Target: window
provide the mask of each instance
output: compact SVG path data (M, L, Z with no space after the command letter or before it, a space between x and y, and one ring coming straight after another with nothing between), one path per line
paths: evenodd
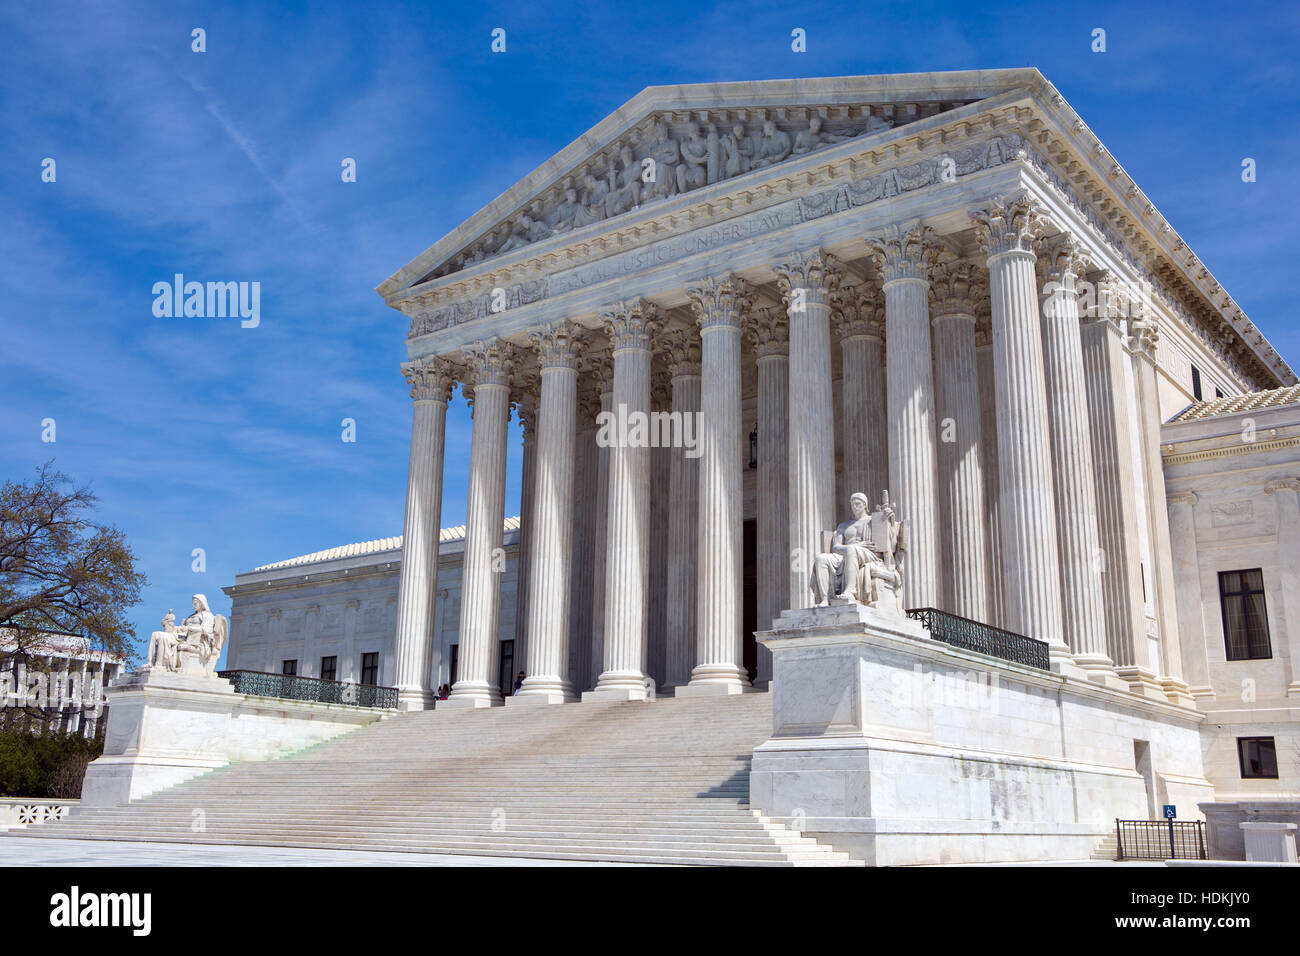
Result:
M1271 737L1252 737L1250 738L1238 738L1239 759L1242 779L1278 779L1275 739Z
M336 680L337 668L337 656L321 657L320 674L320 679L332 681Z
M297 672L297 659L291 659L282 661L282 675L296 676Z
M365 685L377 685L379 673L379 652L368 652L361 655L361 678L360 682Z
M1223 572L1219 574L1220 597L1227 661L1271 658L1271 654L1262 569Z
M1194 364L1191 368L1192 388L1194 398L1199 401L1203 399L1201 376L1200 371Z

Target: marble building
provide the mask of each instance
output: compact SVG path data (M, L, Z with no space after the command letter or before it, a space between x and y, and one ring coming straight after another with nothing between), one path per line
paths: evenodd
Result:
M1182 651L1161 452L1161 423L1180 409L1177 379L1188 364L1225 396L1293 384L1295 375L1067 103L1035 69L648 88L382 283L377 291L410 321L405 372L414 409L405 538L395 622L395 680L408 707L428 706L440 576L431 552L439 524L445 412L456 384L474 401L455 705L495 705L503 587L490 562L502 539L507 423L514 408L524 425L525 492L521 506L522 647L530 676L521 699L639 698L647 675L679 694L740 692L767 681L769 664L750 639L783 609L811 605L807 567L822 532L837 525L848 491L889 492L909 530L905 605L946 610L1048 642L1054 670L1190 708L1194 703ZM698 416L701 453L597 439L601 410L627 415L667 412Z
M0 632L0 707L21 707L43 712L45 725L52 730L94 737L102 725L105 711L105 687L124 672L126 660L123 656L90 648L85 640L74 635L50 634L29 650L30 658L25 660L14 654L15 643Z

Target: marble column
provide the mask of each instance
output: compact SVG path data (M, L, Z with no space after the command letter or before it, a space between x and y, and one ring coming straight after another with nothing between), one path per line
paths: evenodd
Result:
M613 417L601 431L609 448L608 530L606 540L604 643L603 669L594 690L589 692L591 699L645 699L645 655L648 614L650 471L649 448L635 440L634 425L650 411L651 369L651 331L656 319L654 307L640 299L621 303L602 314L613 343L614 368Z
M1210 681L1197 539L1195 510L1198 497L1194 492L1171 492L1167 497L1181 649L1183 657L1183 669L1192 697L1199 701L1213 701L1215 697ZM1296 527L1297 542L1300 542L1300 526Z
M960 616L980 622L988 622L984 490L981 414L975 336L975 319L972 292L974 268L967 261L937 263L931 271L932 320L936 411L938 426L937 463L941 536L945 609Z
M1138 478L1134 460L1135 440L1132 429L1133 406L1136 401L1125 338L1103 276L1100 300L1082 319L1082 350L1094 463L1094 479L1101 553L1103 603L1108 655L1132 690L1153 697L1163 696L1154 682L1154 668L1149 665L1144 611L1138 500L1134 492Z
M513 654L513 666L516 672L530 673L529 643L527 637L531 583L530 563L532 554L531 541L535 519L536 458L537 454L537 422L540 382L535 375L517 377L513 401L516 416L522 432L521 481L517 546L515 620ZM513 673L509 683L513 687Z
M476 344L465 349L470 366L469 378L473 383L473 419L463 567L463 585L457 680L447 701L440 702L439 707L479 707L501 705L499 645L500 593L505 566L503 542L508 425L510 413L510 382L513 365L511 347L500 339Z
M888 485L888 427L883 349L883 308L872 283L839 289L833 298L833 313L841 349L841 396L843 431L841 446L844 481L842 497L863 491L875 502Z
M744 466L744 432L741 414L741 312L748 307L748 285L736 276L708 277L686 290L700 325L702 344L701 445L699 506L697 624L696 662L689 685L677 688L677 696L741 693L751 685L743 663L743 510L741 470Z
M432 684L433 641L432 624L435 620L446 413L454 380L450 364L437 357L404 364L402 370L414 402L403 538L403 553L400 565L395 646L396 682L399 706L403 711L432 708L435 690Z
M672 434L659 434L666 443L660 444L653 440L650 447L651 494L649 564L649 599L646 660L647 672L658 687L666 684L667 596L669 514L671 510L670 486ZM666 368L652 368L651 406L655 421L671 421L671 383Z
M750 311L747 316L746 329L757 360L757 406L758 462L756 532L756 614L758 631L769 629L785 606L789 592L789 488L789 345L787 317L783 309L766 307ZM757 649L755 686L767 686L772 678L772 658L770 649L760 643Z
M821 533L836 528L834 419L830 327L830 296L840 283L839 262L818 248L791 254L784 261L773 265L788 315L790 350L789 389L789 420L796 425L789 429L789 608L811 607L814 599L810 585L812 561L820 550Z
M1154 602L1159 631L1160 655L1158 680L1165 695L1172 703L1190 707L1195 705L1182 674L1182 656L1179 641L1167 507L1159 506L1166 498L1160 436L1162 422L1157 374L1156 349L1159 333L1154 317L1145 313L1145 307L1139 302L1138 315L1129 321L1130 339L1135 365L1134 373L1137 382L1139 431L1142 439L1141 452L1147 507L1148 531L1153 570Z
M593 562L590 573L592 598L592 624L589 644L588 681L584 688L594 688L604 667L605 643L606 571L608 546L609 510L609 481L612 449L608 440L603 440L599 425L596 432L597 457L596 486L592 501L594 508L592 535ZM599 394L597 422L602 422L614 411L614 364L612 355L605 351L588 355L588 366Z
M541 381L536 426L536 454L528 564L529 581L526 632L527 675L518 693L508 703L562 703L577 699L569 678L570 583L573 554L574 469L576 449L577 343L574 327L560 322L530 336L538 355Z
M1100 545L1095 489L1095 472L1085 384L1079 309L1076 281L1085 266L1084 250L1073 236L1065 232L1046 241L1037 260L1044 296L1042 310L1042 338L1058 537L1064 636L1076 661L1093 681L1122 687L1106 649Z
M1004 589L1006 625L1010 630L1048 643L1053 670L1080 673L1064 640L1051 464L1042 337L1035 272L1036 245L1042 222L1037 204L1030 197L994 198L985 208L970 211L982 246L988 253L998 425Z
M1265 488L1265 493L1274 496L1277 510L1277 564L1282 584L1281 600L1286 622L1284 632L1290 659L1290 678L1286 691L1287 698L1300 697L1300 479L1290 478L1270 482ZM1273 652L1275 659L1279 656L1276 647ZM1184 632L1183 638L1185 642L1189 639ZM1189 683L1193 676L1189 671Z
M981 458L984 487L985 568L988 590L986 623L1005 629L1002 594L1004 582L999 563L1001 552L1001 527L999 517L1000 481L997 447L997 416L994 383L994 365L992 345L991 315L988 304L987 283L975 303L977 315L975 334L977 370L979 384L981 428Z
M932 231L914 221L889 227L880 235L867 240L880 277L885 298L887 350L887 402L890 497L899 519L906 522L908 547L904 573L904 601L907 608L939 607L940 583L938 568L938 504L934 392L926 258Z
M595 523L597 509L588 505L599 498L598 488L600 451L596 441L596 416L600 409L599 388L580 378L577 405L577 435L575 457L575 482L573 516L573 553L571 578L570 679L576 691L591 688L595 678L592 669L593 599L593 572L596 562Z
M700 338L694 328L672 332L664 341L671 377L673 414L679 415L684 435L689 435L694 447L672 447L669 482L671 506L668 518L669 549L666 620L667 632L665 690L688 684L695 661L698 527L700 442L699 421L701 395Z

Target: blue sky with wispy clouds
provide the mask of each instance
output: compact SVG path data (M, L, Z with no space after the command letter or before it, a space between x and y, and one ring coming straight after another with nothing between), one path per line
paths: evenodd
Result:
M1290 363L1300 363L1300 338L1294 317L1300 10L1274 4L886 3L556 3L149 3L57 2L6 4L0 19L0 477L25 480L47 458L101 496L100 517L123 528L151 582L134 617L142 634L196 590L229 613L221 587L259 563L401 531L410 421L410 400L398 374L407 322L373 292L378 283L647 85L1036 65L1054 83ZM237 319L154 318L152 285L178 272L197 280L260 281L262 325L243 330ZM443 524L463 521L470 418L458 395L449 416ZM519 460L515 441L507 507L517 508ZM1239 164L1247 155L1258 160L1258 182L1242 184ZM792 54L788 37L795 26L807 30L808 52ZM345 185L339 175L343 157L357 159L358 182ZM494 27L508 31L504 56L488 49ZM1094 27L1107 30L1107 53L1089 50ZM194 27L206 29L207 53L190 52ZM45 156L57 161L57 183L40 181ZM57 442L42 443L42 419L56 419ZM343 418L357 421L357 443L341 441ZM206 549L207 573L190 571L195 547Z

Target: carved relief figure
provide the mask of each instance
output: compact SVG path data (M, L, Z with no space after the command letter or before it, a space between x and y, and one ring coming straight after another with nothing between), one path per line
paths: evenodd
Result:
M578 212L581 207L578 198L577 190L572 187L567 187L564 192L564 200L557 205L550 218L551 231L552 235L573 230Z
M527 214L521 214L518 221L513 230L499 249L500 253L508 252L527 244L545 238L549 235L549 231L543 222L535 220Z
M588 173L583 176L585 192L582 202L574 218L574 228L600 221L606 218L605 200L609 190L608 185L605 180L596 178L592 173Z
M754 155L754 147L746 132L743 124L736 124L729 133L724 134L721 138L721 144L724 156L724 175L729 178L749 171Z
M837 134L823 131L823 121L821 117L814 115L809 122L809 129L797 134L792 151L794 155L800 155L808 153L822 146L836 144L852 138L856 133Z
M654 198L666 198L676 194L678 189L677 168L681 161L681 153L678 141L668 136L665 124L657 120L650 129L653 139L650 144L648 156L655 162L655 179L652 185L647 183L645 192L651 193Z
M639 205L641 186L641 168L639 163L635 160L630 146L624 145L619 152L619 158L622 165L618 171L612 163L609 175L610 179L610 191L605 200L607 217L612 217Z
M763 123L763 132L755 147L755 157L752 168L760 169L781 161L790 156L792 148L791 140L788 134L778 129L774 121L768 120Z
M703 138L699 123L691 123L689 137L681 145L682 164L677 169L679 191L683 192L705 185L707 181L707 167L709 152L707 139Z

